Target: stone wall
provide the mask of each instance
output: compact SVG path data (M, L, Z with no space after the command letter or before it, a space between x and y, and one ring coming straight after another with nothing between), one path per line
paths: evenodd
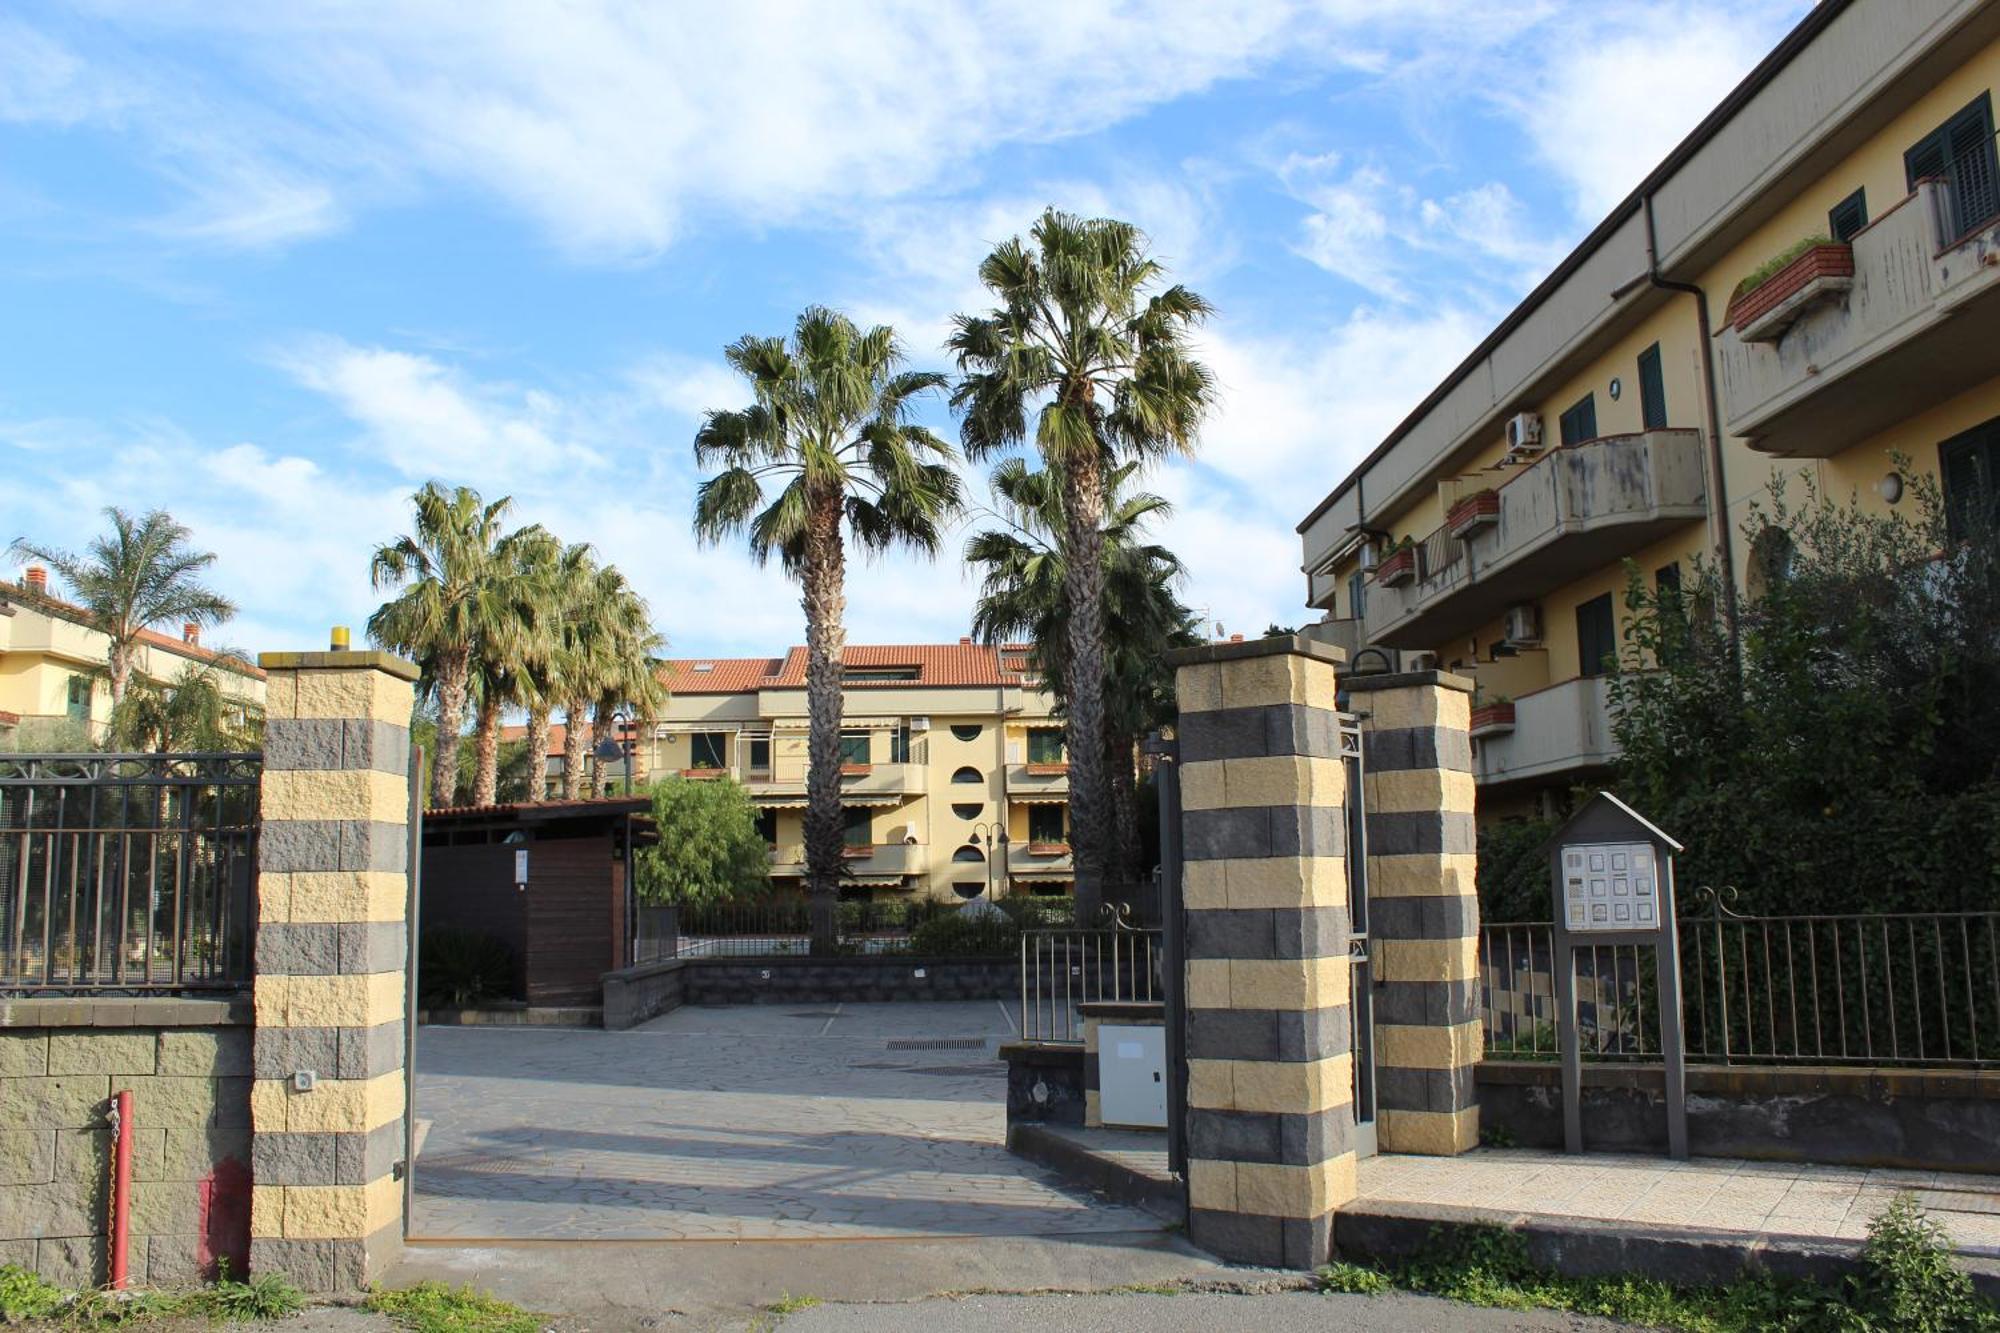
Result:
M1086 1056L1081 1044L1023 1041L1004 1043L998 1053L1008 1067L1007 1120L1010 1130L1019 1123L1042 1123L1082 1127L1085 1121L1086 1095L1085 1082Z
M682 959L643 964L603 974L601 1024L608 1031L624 1030L678 1008L686 1001L686 962Z
M694 1005L905 1002L1019 998L1020 965L1017 959L930 958L906 956L863 956L834 958L690 959L685 974L685 1002Z
M133 1283L171 1286L213 1275L221 1258L236 1275L246 1272L249 1247L251 1030L248 1000L63 1000L19 1000L0 1004L0 1263L19 1264L67 1287L97 1286L109 1279L110 1099L121 1090L133 1093L133 1187L128 1268Z

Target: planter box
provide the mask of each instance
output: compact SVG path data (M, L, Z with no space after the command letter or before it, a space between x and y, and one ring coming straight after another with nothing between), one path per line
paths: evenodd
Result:
M1399 549L1384 558L1377 567L1374 580L1384 586L1391 587L1398 586L1414 578L1416 570L1416 556L1414 547Z
M1790 325L1814 305L1847 292L1852 286L1854 270L1853 248L1847 244L1826 244L1810 247L1757 287L1732 299L1727 320L1744 342L1777 342Z
M1500 499L1496 490L1487 489L1463 498L1453 505L1448 512L1446 527L1453 537L1463 538L1485 526L1497 523Z
M1511 733L1515 727L1515 706L1511 701L1476 707L1471 711L1469 733L1474 738Z
M844 859L852 860L857 859L864 859L874 854L876 848L872 845L849 845L843 847L842 855Z
M1032 856L1039 856L1056 857L1070 854L1071 848L1069 844L1060 842L1052 843L1032 842L1027 845L1027 853Z
M721 769L707 768L681 769L679 776L685 779L700 780L716 780L727 776L726 771Z
M864 763L847 763L841 765L840 773L843 777L864 776L872 772L872 764Z
M1031 776L1046 777L1056 777L1065 776L1069 770L1067 762L1043 763L1037 763L1031 762L1024 766L1026 773Z

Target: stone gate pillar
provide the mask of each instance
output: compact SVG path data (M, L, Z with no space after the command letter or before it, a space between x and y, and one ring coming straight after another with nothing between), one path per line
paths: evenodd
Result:
M1190 1238L1199 1246L1233 1261L1308 1269L1330 1259L1333 1211L1356 1194L1352 1107L1349 931L1344 853L1345 781L1335 707L1337 648L1290 636L1254 642L1210 645L1175 653L1184 856L1186 1046L1188 1059L1187 1131Z
M373 1279L401 1246L404 1196L397 1165L404 1156L405 996L410 724L416 666L372 650L264 654L258 661L268 674L259 863L254 1020L252 1270L282 1273L310 1292L356 1288Z
M1478 931L1474 789L1468 731L1471 681L1447 672L1344 676L1342 686L1363 730L1364 802L1376 988L1374 998L1378 1145L1382 1152L1451 1155L1477 1147L1479 1131L1474 1072L1482 1053L1477 963Z

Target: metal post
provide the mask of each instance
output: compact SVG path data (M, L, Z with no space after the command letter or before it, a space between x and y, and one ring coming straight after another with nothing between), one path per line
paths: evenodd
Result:
M1181 800L1177 764L1177 743L1155 734L1148 739L1144 749L1155 758L1155 779L1159 803L1160 861L1161 974L1168 1084L1167 1096L1169 1168L1181 1178L1184 1192L1187 1173L1186 1129L1187 1078L1184 997Z
M406 1240L411 1233L415 1193L417 1056L420 940L424 748L412 745L410 761L410 803L408 857L408 881L406 907L405 1090L403 1185L403 1235Z
M1664 1069L1669 1155L1678 1161L1689 1158L1686 1098L1684 1021L1679 960L1677 913L1669 911L1663 924L1662 943L1654 948ZM1661 857L1660 870L1663 903L1671 905L1676 902L1673 885L1673 858Z
M1563 1089L1563 1114L1566 1151L1576 1155L1583 1151L1581 1116L1581 1066L1575 976L1575 951L1565 933L1560 928L1554 933L1555 957L1550 962L1554 975Z

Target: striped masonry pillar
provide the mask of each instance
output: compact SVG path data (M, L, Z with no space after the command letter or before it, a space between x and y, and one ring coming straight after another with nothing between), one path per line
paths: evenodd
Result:
M1183 818L1189 1228L1194 1243L1233 1262L1312 1268L1330 1259L1333 1211L1356 1194L1352 1099L1349 931L1344 855L1345 782L1335 707L1335 669L1344 654L1331 646L1289 635L1255 642L1210 645L1173 653L1180 711L1177 727Z
M1482 1053L1477 957L1476 840L1469 728L1470 680L1446 672L1432 671L1342 678L1347 704L1362 723L1369 895L1375 966L1374 1023L1378 1145L1383 1152L1453 1156L1477 1146L1479 1129L1474 1071Z
M404 1022L410 790L410 722L416 666L381 651L264 654L258 660L268 674L254 997L252 1269L283 1274L311 1292L358 1288L373 1279L401 1247L405 1037Z

